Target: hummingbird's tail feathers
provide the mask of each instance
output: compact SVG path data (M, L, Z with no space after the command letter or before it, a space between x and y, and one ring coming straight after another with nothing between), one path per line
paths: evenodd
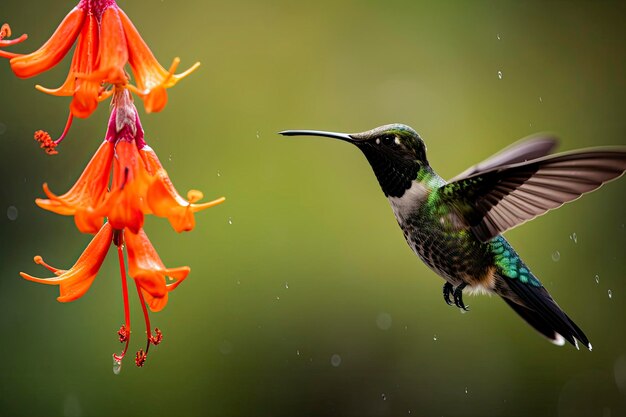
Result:
M561 346L565 344L565 338L555 331L551 325L538 313L520 305L506 298L502 298L513 310L531 326L548 339L548 340L556 345Z
M519 299L525 305L521 305L512 300L503 297L504 301L519 315L530 325L547 338L553 343L559 345L563 345L566 340L578 349L578 345L577 340L590 350L592 347L588 339L584 333L567 315L556 303L544 287L537 287L522 283L517 280L505 279L511 290Z

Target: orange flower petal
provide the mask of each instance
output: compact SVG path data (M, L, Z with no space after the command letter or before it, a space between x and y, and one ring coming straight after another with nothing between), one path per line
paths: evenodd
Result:
M157 112L163 109L167 101L167 94L165 89L173 86L181 79L193 72L199 65L199 63L194 64L192 67L180 74L174 74L180 60L176 57L168 71L160 65L148 47L131 21L121 9L119 13L125 33L129 51L129 60L137 85L133 90L143 98L146 112Z
M39 74L55 66L66 54L73 44L81 29L85 16L85 12L81 9L76 7L67 15L47 42L37 50L29 54L16 56L9 61L12 69L17 76L21 78L28 78Z
M95 15L89 14L79 36L68 75L63 85L55 89L50 89L37 85L36 88L45 93L57 96L72 96L76 89L77 74L84 73L93 68L95 61L99 43L98 34L98 25Z
M116 5L107 8L103 13L100 28L100 47L98 59L98 70L89 77L91 78L98 77L101 81L113 84L126 84L127 79L124 68L128 60L128 49L120 16L121 11Z
M87 74L92 72L95 68L99 45L98 32L99 34L99 26L96 18L93 14L89 14L80 34L78 40L68 75L63 85L56 89L50 89L37 85L36 88L45 93L57 96L74 96L70 105L70 109L73 115L78 117L85 118L91 115L97 106L99 98L100 81L80 77L81 74Z
M127 246L129 265L129 273L138 283L141 288L146 300L146 302L152 311L158 311L165 307L167 303L168 293L176 288L187 276L191 269L187 266L175 268L166 268L142 228L137 234L129 232L125 232L125 239ZM166 283L166 276L176 280L169 284Z
M167 304L169 297L167 291L163 297L154 297L148 292L142 289L142 293L144 297L145 302L149 307L152 312L157 312L162 310Z
M152 179L144 167L137 150L135 143L124 140L119 140L115 148L116 156L113 166L113 180L111 190L97 211L101 215L106 216L115 229L122 229L127 228L136 234L143 225L144 215L147 210L145 206L144 197Z
M113 228L106 222L92 240L74 265L69 270L65 271L56 277L48 278L37 278L22 272L19 274L25 279L35 282L51 285L59 285L60 295L57 300L61 302L68 302L79 298L86 293L96 276L105 258L112 240Z
M96 79L91 79L79 76L82 74L88 74L95 70L97 56L100 45L98 34L99 27L97 19L93 15L89 15L88 20L83 29L75 54L80 53L79 64L76 69L74 76L77 77L73 93L74 97L70 105L70 110L75 116L83 118L89 117L97 107L98 103L101 81ZM72 77L72 72L68 75ZM81 40L84 45L81 45Z
M192 189L188 194L187 200L180 196L157 157L155 152L149 147L145 146L140 152L146 168L155 178L147 191L147 204L154 215L161 217L166 217L176 232L191 231L195 226L195 220L194 213L217 205L225 201L224 197L208 202L200 204L193 204L203 197L201 192Z
M102 224L103 216L92 210L100 204L105 195L109 180L114 149L114 145L108 141L104 141L99 148L73 187L63 195L57 196L51 192L45 183L43 187L48 199L36 199L36 204L42 208L63 215L74 215L76 224L79 230L84 233L96 233Z

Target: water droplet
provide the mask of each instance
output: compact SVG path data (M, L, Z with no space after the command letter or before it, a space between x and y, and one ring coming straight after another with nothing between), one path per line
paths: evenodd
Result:
M7 217L10 221L14 221L17 219L18 215L18 209L14 206L9 206L7 209Z
M232 217L229 217L228 220L228 224L232 225L233 224Z
M598 285L599 283L599 275L596 274L595 277L595 281Z
M0 122L0 135L4 134L6 131L6 125L4 123Z
M276 300L279 301L280 299L280 297L278 296L276 296Z
M542 103L543 103L543 100L541 96L539 98L539 102Z
M257 130L256 133L256 138L259 139L260 139L260 131Z
M217 173L217 177L221 177L221 173L218 169Z
M554 252L551 257L554 262L558 262L560 259L560 253L558 250Z
M381 393L383 394L381 396L383 401L386 401L387 399L387 397L385 393Z
M300 356L300 352L298 349L296 352L297 356Z
M342 359L340 355L338 354L333 354L331 357L331 365L334 367L339 367L342 361Z
M501 36L498 32L497 36L497 40L501 40Z
M115 375L119 375L121 371L122 362L114 357L113 360L113 372Z
M609 288L608 293L609 300L610 299L612 299L612 292Z
M433 340L436 341L437 341L437 337L436 333L433 337Z
M503 78L503 74L502 71L499 70L497 73L499 79L502 79Z
M232 351L233 347L231 342L227 340L223 340L219 347L220 352L224 355L229 355Z
M465 387L465 394L468 394L468 389L469 388Z
M390 314L386 313L381 313L377 316L376 321L377 327L382 330L387 330L391 327L392 323L392 318Z
M168 160L171 162L172 160L172 154L169 154Z
M76 394L70 392L65 399L64 404L63 416L68 417L75 417L83 415L82 408L79 400Z
M237 280L237 285L240 285L241 283L241 281L239 280Z
M577 243L577 234L575 232L570 235L570 239L575 243Z
M289 289L289 285L288 282L284 282L286 283L284 285L285 289Z

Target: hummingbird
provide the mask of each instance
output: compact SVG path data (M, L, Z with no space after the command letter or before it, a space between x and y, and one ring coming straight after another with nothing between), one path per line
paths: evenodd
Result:
M598 188L603 184L621 176L626 169L626 147L598 147L552 154L558 140L550 135L540 135L521 140L447 181L437 174L428 162L425 143L415 129L403 124L390 124L359 133L341 133L312 130L286 130L279 133L285 136L319 136L337 139L353 144L364 154L389 202L408 245L425 264L445 280L443 296L446 303L467 310L463 297L463 290L473 293L495 293L532 327L554 344L562 346L566 341L578 348L578 340L591 351L592 346L584 333L560 307L502 234L513 228Z

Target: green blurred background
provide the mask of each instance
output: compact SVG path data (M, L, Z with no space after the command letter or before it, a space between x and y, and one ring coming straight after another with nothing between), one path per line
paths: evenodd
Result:
M124 320L118 268L113 250L89 292L77 302L58 304L57 289L20 280L19 270L46 277L46 271L31 262L36 253L60 268L71 266L91 238L76 231L72 219L39 210L33 203L45 181L59 194L71 186L103 138L108 114L108 101L88 120L77 120L57 156L47 157L30 137L36 128L60 133L70 101L36 92L34 83L54 88L64 80L70 60L36 79L17 80L5 61L0 62L1 217L0 286L0 414L5 415L103 416L107 415L300 416L613 416L626 415L626 280L625 179L614 182L593 194L507 233L508 238L565 310L584 329L594 345L593 352L553 346L540 337L495 297L471 297L471 313L464 314L443 304L440 279L411 253L364 157L349 145L319 138L280 138L275 132L288 128L307 128L354 132L397 121L412 125L427 142L430 162L441 175L448 178L522 137L538 131L553 131L562 138L561 149L626 143L626 8L623 2L581 2L245 1L119 1L164 66L180 55L184 67L201 60L200 69L171 90L164 112L146 115L138 102L148 142L157 151L179 190L202 189L209 200L225 194L227 203L199 214L195 231L178 236L163 219L147 219L146 230L167 266L190 265L193 273L171 296L167 308L151 318L164 333L164 342L152 351L145 367L139 370L128 357L120 375L113 375L111 353L121 350L115 333ZM15 34L29 33L29 40L11 51L31 52L46 40L74 3L4 0L0 20L10 22ZM131 352L143 347L141 309L133 296Z

